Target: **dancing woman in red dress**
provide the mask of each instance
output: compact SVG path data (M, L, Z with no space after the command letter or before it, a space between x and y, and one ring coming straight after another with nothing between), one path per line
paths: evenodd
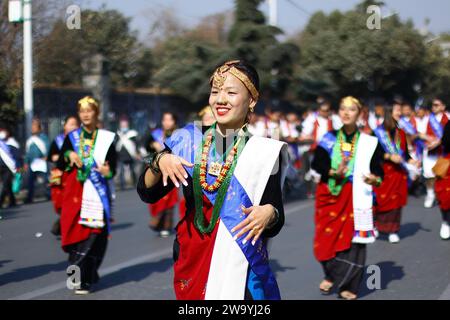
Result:
M111 216L111 193L107 179L112 179L116 171L117 156L114 143L115 139L115 133L97 127L98 123L99 109L98 103L92 97L85 97L78 102L78 113L83 127L69 133L65 139L62 147L57 166L59 170L63 171L65 186L63 191L61 217L61 236L63 250L69 254L69 264L79 266L81 273L81 286L74 292L78 294L88 294L91 289L91 285L99 281L98 270L102 262L107 247Z
M356 124L361 109L361 105L358 100L352 97L346 97L340 102L339 115L344 125L340 130L328 132L319 144L315 152L312 167L322 176L316 192L314 252L316 258L323 266L325 277L318 288L324 293L330 293L332 289L337 288L340 298L351 299L356 299L359 287L363 277L363 273L366 256L366 244L375 241L372 214L373 202L372 187L380 184L383 176L382 165L383 152L376 138L359 131Z
M384 123L377 127L374 131L384 151L384 165L383 163L384 178L382 184L374 189L376 197L376 213L375 217L376 223L376 227L378 231L389 235L389 242L396 243L400 241L399 234L402 209L407 203L408 193L408 176L409 166L417 166L417 162L410 158L408 150L407 140L405 132L397 126L401 116L401 105L395 105L386 107Z
M210 80L211 88L209 102L216 120L212 126L190 125L176 131L165 144L165 149L148 160L149 166L139 180L137 191L143 201L154 203L176 188L182 186L186 202L186 213L176 227L177 234L174 244L174 288L177 299L229 299L233 300L254 299L280 299L280 294L275 277L269 265L267 239L278 234L284 222L284 214L281 189L285 175L288 160L286 143L271 139L249 135L247 127L248 115L253 111L259 96L259 79L255 68L242 61L230 61L217 68Z

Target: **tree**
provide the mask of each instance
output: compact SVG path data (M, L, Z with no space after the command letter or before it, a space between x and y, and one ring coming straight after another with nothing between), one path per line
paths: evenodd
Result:
M70 84L81 84L81 62L86 58L98 53L103 55L110 62L112 85L128 85L133 82L132 77L137 75L132 68L134 58L138 53L138 44L135 33L130 30L129 25L130 19L125 17L119 12L115 10L109 10L104 7L98 11L86 10L82 11L82 28L78 30L69 30L63 21L57 21L48 35L38 42L37 71L37 81L41 83Z
M424 58L424 63L426 66L426 72L420 84L421 92L422 96L428 101L436 96L441 97L450 107L450 56L448 51L445 53L441 45L450 43L450 34L442 34L439 40L429 43L426 54Z
M207 102L209 91L209 86L208 79L216 66L228 58L228 51L225 34L227 34L227 14L217 15L204 18L200 21L199 25L190 30L185 29L173 22L180 20L163 10L161 17L157 33L162 34L169 34L169 37L156 39L152 52L155 60L158 64L153 77L153 84L162 88L169 88L175 93L185 98L194 104L203 105ZM150 30L155 33L155 27Z
M8 19L8 1L3 1L0 5L0 108L0 121L8 124L13 128L17 128L17 123L22 115L22 113L17 107L17 100L22 88L23 68L23 31L22 24L18 23L10 23ZM33 4L33 41L37 40L45 34L48 29L48 25L51 24L54 18L66 1L64 0L49 0L45 2L41 1Z
M235 13L235 22L229 34L230 57L234 57L248 61L256 67L260 74L261 82L261 90L265 97L277 99L283 98L292 77L293 63L296 61L299 51L296 45L292 43L279 43L276 37L284 32L280 29L266 24L265 17L258 8L262 0L236 0Z
M426 50L424 39L414 27L411 22L403 22L395 15L382 20L381 30L370 30L365 26L368 16L363 8L370 4L382 5L376 1L365 1L354 10L342 13L336 10L328 15L318 12L312 16L305 29L296 39L297 44L301 47L301 54L298 61L299 67L296 71L296 75L301 85L300 98L307 101L313 100L318 95L324 95L336 99L346 95L353 95L363 98L371 98L377 96L389 98L399 95L409 99L415 99L418 93L414 89L424 75L426 68L423 60Z
M216 66L228 60L243 59L255 66L260 75L262 96L268 99L281 99L285 94L292 76L293 64L298 54L298 48L293 43L279 43L276 36L282 33L280 29L267 25L263 13L257 8L262 0L238 0L235 7L234 20L231 24L228 13L204 18L197 27L190 30L184 30L173 23L166 23L170 30L178 30L178 34L158 42L153 51L160 66L155 75L154 80L162 87L167 86L192 102L201 105L206 103L209 91L209 79ZM174 16L170 15L161 21L172 21Z

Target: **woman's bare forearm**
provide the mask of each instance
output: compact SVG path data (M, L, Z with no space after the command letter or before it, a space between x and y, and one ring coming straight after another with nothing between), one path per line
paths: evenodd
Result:
M162 173L155 173L151 170L150 169L146 171L144 179L146 188L150 188L156 185L160 180L162 175L160 174Z

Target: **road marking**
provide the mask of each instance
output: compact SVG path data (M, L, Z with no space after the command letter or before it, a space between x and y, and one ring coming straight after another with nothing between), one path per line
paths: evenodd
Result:
M138 257L134 259L115 265L111 266L99 271L100 276L105 276L118 271L122 269L126 268L146 262L150 260L165 256L172 254L172 248L164 248L166 249L147 255ZM55 284L33 291L8 299L9 300L28 300L54 292L62 289L66 288L66 281L59 283Z
M286 210L285 211L285 216L287 216L293 213L295 213L302 209L305 209L313 206L315 202L311 201L307 203L303 203L299 205L293 207Z
M140 264L145 262L172 254L172 246L171 246L160 251L147 255L138 257L131 260L111 266L101 270L99 270L100 276L105 276L113 273L125 268ZM9 300L29 300L66 288L66 281L59 283L55 284L33 291L8 299ZM306 203L302 203L285 210L285 217L293 213L296 213L300 210L308 208L313 206L314 202L310 202Z

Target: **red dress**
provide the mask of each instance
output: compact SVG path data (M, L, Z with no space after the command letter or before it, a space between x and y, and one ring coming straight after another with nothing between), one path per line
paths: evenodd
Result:
M62 248L66 251L69 245L81 242L89 238L91 233L101 233L102 229L95 229L83 226L77 222L79 222L83 189L83 185L77 179L77 170L72 170L69 172L64 172L65 187L63 189L61 205L62 203L61 218L61 232Z
M51 200L53 204L54 209L56 214L60 215L62 206L63 196L63 192L65 185L66 175L63 174L61 178L61 184L59 185L52 185L50 186L51 194Z
M445 177L441 179L437 179L435 184L435 188L436 196L437 197L440 209L444 211L450 210L450 170L449 168ZM448 154L445 158L450 160L450 154Z
M376 209L376 213L390 211L401 208L406 205L408 193L408 185L407 181L408 175L407 173L400 164L396 164L390 161L385 161L383 165L384 177L382 183L379 187L375 187L374 191L376 195L377 204ZM400 140L400 147L403 153L407 154L407 144L406 135L403 130L399 130Z
M382 184L378 187L374 187L374 191L376 196L375 217L375 224L378 231L385 233L395 233L399 231L401 218L401 208L407 204L408 190L408 174L400 164L396 164L390 161L385 161L383 165L384 177ZM407 152L407 144L406 135L402 129L397 131L400 137L400 148L405 155Z
M178 194L178 190L179 189L175 188L157 202L153 204L148 205L151 216L156 217L158 217L160 213L161 213L166 210L171 209L177 204L179 199Z
M317 187L316 195L315 220L314 255L318 261L326 261L335 257L337 252L345 251L351 247L354 231L353 204L352 182L347 182L343 187L339 195L335 196L330 193L327 183L320 182Z
M194 222L195 212L190 212L179 223L176 228L177 232L177 245L179 245L179 254L174 265L174 288L177 300L204 300L206 291L206 285L208 278L210 266L220 219L218 219L216 226L210 234L202 234L195 227ZM203 194L203 212L205 216L206 223L208 223L212 215L213 206L206 196ZM198 257L194 260L192 257Z

